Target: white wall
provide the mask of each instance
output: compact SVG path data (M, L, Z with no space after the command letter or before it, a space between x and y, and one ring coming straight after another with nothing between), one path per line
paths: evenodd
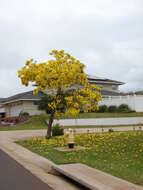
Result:
M5 111L4 107L0 107L0 113L5 113Z
M103 85L99 85L100 88L101 86L101 89L114 92L119 92L119 86L118 85L104 84ZM113 87L114 85L114 89ZM116 86L116 90L115 88Z
M100 105L108 105L106 106L114 105L118 106L122 104L127 104L131 109L136 111L137 112L143 112L143 95L129 95L131 96L127 95L129 96L115 96L104 98L103 99L100 103Z
M43 114L46 112L39 110L38 109L37 105L35 105L33 101L18 101L20 102L11 103L5 106L6 116L7 117L12 117L19 116L20 112L28 112L30 116L31 115L38 115Z
M29 101L24 101L23 104L23 111L26 112L27 112L31 115L36 115L45 114L45 111L39 110L38 111L38 106L33 103L35 102Z

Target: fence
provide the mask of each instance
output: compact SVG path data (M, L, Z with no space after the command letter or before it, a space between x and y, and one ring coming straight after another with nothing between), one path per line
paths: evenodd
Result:
M102 101L101 100L100 105L108 105L106 106L114 105L118 106L122 104L127 104L131 109L136 111L137 112L143 112L143 95L128 95L126 96L114 96L104 97Z

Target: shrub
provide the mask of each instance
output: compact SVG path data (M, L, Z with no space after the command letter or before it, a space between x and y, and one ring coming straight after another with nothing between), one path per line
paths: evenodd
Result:
M103 113L108 111L108 107L105 105L101 105L100 107L99 105L99 109L98 112Z
M20 118L16 117L15 119L14 117L14 123L16 124L20 122Z
M22 112L18 115L20 116L27 117L29 116L29 113L27 112Z
M80 113L84 113L84 111L81 107L80 112Z
M113 132L115 131L111 128L107 131L109 132Z
M118 108L118 112L130 112L131 111L130 107L126 104L121 104Z
M58 124L57 124L53 126L52 129L52 136L59 136L64 135L64 129Z
M116 112L118 111L118 110L117 106L113 105L112 105L108 107L108 112L113 112L111 113Z

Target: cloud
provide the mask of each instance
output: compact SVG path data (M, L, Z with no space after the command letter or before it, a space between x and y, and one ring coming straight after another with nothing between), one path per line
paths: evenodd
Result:
M1 59L0 64L0 96L8 96L25 90L17 77L17 70L23 66L26 59L32 57L39 61L49 59L48 53L55 48L64 49L72 54L86 64L86 71L90 74L122 81L127 83L120 88L124 91L129 90L142 89L143 77L142 61L143 45L143 29L142 25L143 13L143 0L122 0L118 1L108 0L88 0L75 0L71 1L63 0L60 1L56 0L30 0L21 1L15 0L11 1L7 0L0 0L0 23L1 27L0 44L0 55ZM32 88L31 86L27 90Z

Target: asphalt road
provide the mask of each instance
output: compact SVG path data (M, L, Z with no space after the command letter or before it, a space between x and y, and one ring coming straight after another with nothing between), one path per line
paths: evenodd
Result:
M50 187L35 176L33 175L27 170L18 163L13 159L7 155L7 154L0 150L0 190L52 190Z

